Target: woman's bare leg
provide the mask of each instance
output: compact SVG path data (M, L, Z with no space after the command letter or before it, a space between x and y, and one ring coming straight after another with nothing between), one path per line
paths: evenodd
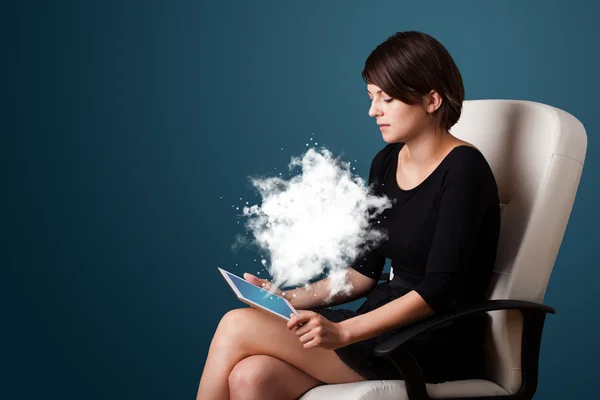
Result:
M311 389L323 383L293 366L272 356L260 355L253 355L238 362L229 376L229 391L231 400L286 400L297 399Z
M250 308L234 309L224 315L217 328L210 346L205 366L198 389L197 400L229 400L229 376L236 364L247 357L254 355L268 355L292 365L303 372L324 383L343 383L360 381L365 380L340 360L333 350L327 350L320 348L304 349L298 337L294 332L287 329L285 320L261 310Z

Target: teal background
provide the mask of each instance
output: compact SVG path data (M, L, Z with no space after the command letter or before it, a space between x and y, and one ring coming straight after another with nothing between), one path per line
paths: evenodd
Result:
M368 97L360 73L370 51L394 32L415 29L431 34L448 47L463 75L467 99L527 99L552 105L572 113L585 124L589 140L587 158L571 218L544 301L558 310L547 318L540 359L540 380L536 399L590 398L596 390L599 325L594 309L600 275L595 226L599 225L598 99L600 66L596 40L600 35L598 2L586 1L304 1L207 1L118 1L2 2L0 13L1 44L2 141L1 288L1 399L194 399L213 331L226 310L246 306L236 300L218 273L217 264L237 274L261 271L255 250L231 251L236 235L246 234L234 207L256 200L248 176L276 174L285 169L292 155L301 155L310 136L356 167L356 173L366 178L371 158L385 144L368 112Z

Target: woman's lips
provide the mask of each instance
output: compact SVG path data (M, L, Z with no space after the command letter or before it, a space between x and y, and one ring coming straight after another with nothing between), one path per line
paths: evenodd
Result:
M386 128L390 126L386 124L384 125L380 125L380 130Z

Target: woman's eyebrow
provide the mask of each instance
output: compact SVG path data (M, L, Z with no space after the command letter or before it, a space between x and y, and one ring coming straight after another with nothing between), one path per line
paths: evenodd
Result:
M382 89L381 89L376 92L377 93L381 93L382 91ZM370 94L372 93L367 89L367 93Z

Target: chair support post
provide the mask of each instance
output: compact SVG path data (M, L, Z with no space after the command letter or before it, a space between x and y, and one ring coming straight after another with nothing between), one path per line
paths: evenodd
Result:
M406 386L408 398L412 400L431 400L426 389L425 379L419 366L414 357L403 346L399 346L387 354L386 356L390 361L398 370L401 374Z

